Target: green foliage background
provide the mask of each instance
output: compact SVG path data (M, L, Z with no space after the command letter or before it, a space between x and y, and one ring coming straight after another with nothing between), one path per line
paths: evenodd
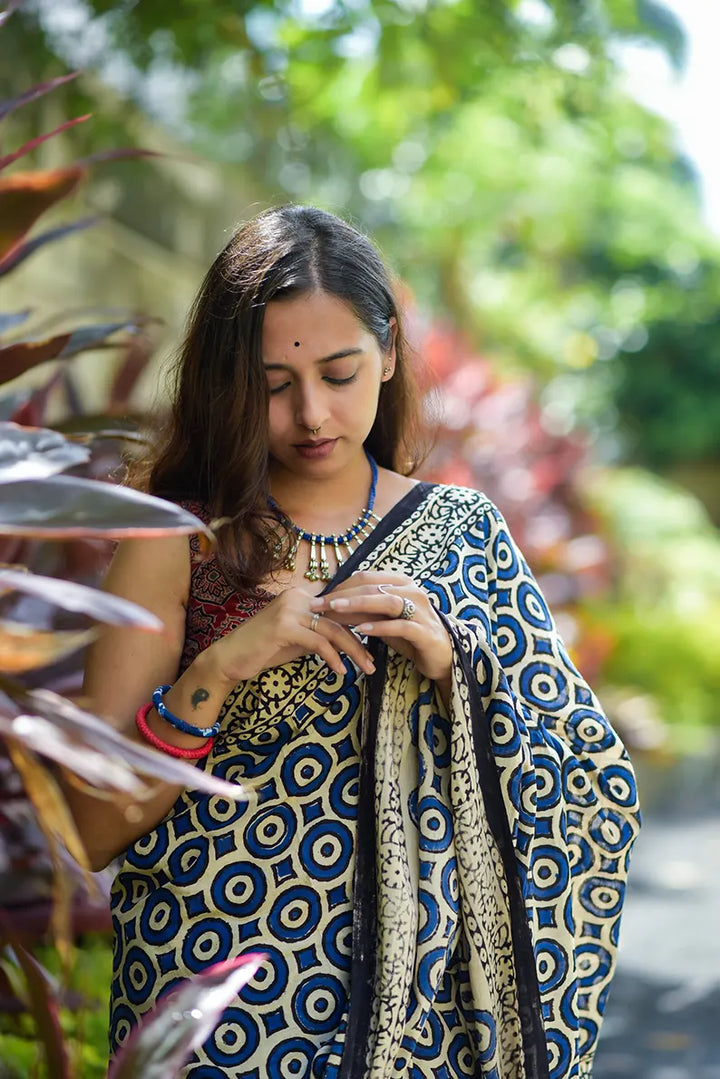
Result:
M425 310L450 316L507 367L530 366L545 380L545 399L560 426L584 420L622 456L662 468L720 459L720 358L718 354L719 247L700 222L692 167L679 157L668 125L626 96L616 54L621 43L642 41L681 65L684 53L683 29L661 4L630 0L529 2L410 0L217 2L210 8L201 0L144 4L34 1L10 24L1 44L0 66L7 72L20 51L26 67L47 75L48 55L97 72L82 83L78 108L103 100L102 82L111 82L136 109L104 107L91 133L78 131L76 139L105 140L146 114L208 159L227 167L245 208L289 199L309 201L350 214L377 237ZM129 184L115 211L124 221L163 245L172 226L150 192Z

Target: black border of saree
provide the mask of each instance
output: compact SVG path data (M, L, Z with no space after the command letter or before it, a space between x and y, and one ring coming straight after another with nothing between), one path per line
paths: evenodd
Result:
M377 931L377 887L375 793L375 746L378 721L387 666L387 647L377 639L367 642L376 663L376 671L367 681L367 697L361 734L361 752L353 913L351 985L346 1034L339 1079L362 1079L366 1073L376 959ZM471 661L448 620L447 627L469 688L474 752L488 821L501 857L507 881L525 1073L525 1079L549 1079L548 1055L533 946L522 886L477 679ZM415 511L436 485L422 482L400 499L323 590L323 595L348 578L369 553Z

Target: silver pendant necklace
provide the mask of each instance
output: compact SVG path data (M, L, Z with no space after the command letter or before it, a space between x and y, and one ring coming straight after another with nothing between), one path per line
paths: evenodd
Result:
M353 524L342 535L330 534L326 535L310 532L301 528L286 516L270 495L268 500L271 507L278 513L289 521L293 534L293 543L282 567L295 573L300 543L308 543L310 548L308 569L303 576L311 582L332 580L332 576L327 558L327 548L332 548L338 568L342 566L347 559L369 535L381 518L374 513L374 508L378 475L377 464L366 450L372 477L367 505Z

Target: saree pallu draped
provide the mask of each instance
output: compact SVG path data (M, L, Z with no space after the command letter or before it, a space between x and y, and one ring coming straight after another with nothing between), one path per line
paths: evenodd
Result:
M311 657L269 670L235 689L223 706L221 734L201 767L243 784L248 801L238 803L185 791L165 819L129 849L112 890L116 943L111 1006L111 1045L116 1046L159 996L181 979L234 955L263 950L269 958L182 1073L194 1079L322 1079L456 1079L566 1079L589 1074L614 963L629 854L639 823L634 777L625 751L562 645L543 597L496 507L476 491L421 483L400 501L339 572L329 589L357 570L402 571L426 589L452 637L454 657L449 708L411 663L374 640L377 672L368 680L347 660L344 679ZM233 628L210 612L217 634Z

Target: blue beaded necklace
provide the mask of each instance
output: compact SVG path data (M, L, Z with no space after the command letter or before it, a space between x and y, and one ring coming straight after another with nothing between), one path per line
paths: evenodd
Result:
M329 581L332 577L327 559L326 547L332 547L338 568L343 565L347 558L370 534L375 525L381 519L374 512L378 472L377 464L370 454L365 451L371 470L371 484L366 507L358 518L342 535L313 533L301 528L286 516L270 495L269 504L277 512L289 520L294 536L292 547L283 565L289 572L295 572L297 555L300 543L304 541L310 544L310 555L308 569L303 576L310 581ZM343 557L342 547L346 551Z

